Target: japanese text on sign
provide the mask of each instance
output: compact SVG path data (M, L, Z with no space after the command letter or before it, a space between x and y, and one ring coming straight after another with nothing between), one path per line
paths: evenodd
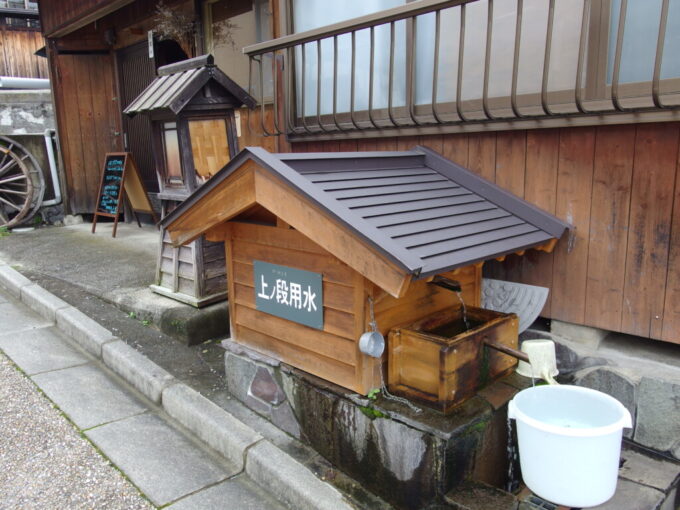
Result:
M322 282L322 274L271 264L260 261L254 261L254 268L256 307L260 311L319 329L323 329Z

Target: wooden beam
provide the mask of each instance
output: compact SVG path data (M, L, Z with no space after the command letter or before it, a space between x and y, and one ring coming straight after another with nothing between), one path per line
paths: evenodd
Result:
M191 208L166 227L174 245L178 246L192 241L205 232L237 215L255 204L255 188L253 171L256 165L253 161L249 161L230 176L228 182L203 197Z

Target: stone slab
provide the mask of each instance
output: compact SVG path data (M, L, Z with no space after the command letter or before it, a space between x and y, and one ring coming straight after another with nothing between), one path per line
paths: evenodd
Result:
M255 482L268 489L277 500L288 506L297 510L349 510L353 508L336 489L320 480L304 466L266 440L263 440L248 450L246 465L246 472Z
M8 265L2 265L0 268L0 287L4 287L10 294L17 298L21 298L21 288L33 284L30 280Z
M240 510L285 510L285 508L277 502L261 488L254 484L247 478L243 476L239 476L193 494L167 507L170 510L212 510L225 507L227 503L232 508Z
M669 451L675 447L680 436L680 384L648 377L642 377L638 391L637 422L634 438L636 442L659 451Z
M657 510L665 499L665 495L661 492L655 489L634 483L628 480L619 479L617 485L616 491L613 497L608 501L600 505L590 508L593 510L621 510L625 509L646 510Z
M102 345L115 339L111 332L77 309L72 307L61 309L56 312L56 323L60 329L87 351L97 357L101 357L101 351Z
M0 304L0 317L2 317L2 327L0 331L0 336L12 334L21 332L51 326L52 322L46 320L24 306L18 305L11 302Z
M61 336L56 328L50 327L0 336L0 347L26 374L30 375L82 365L91 361L87 356L71 347Z
M175 381L174 377L165 370L122 341L118 340L102 345L102 356L104 363L127 382L155 403L160 404L163 389Z
M31 378L50 399L54 401L63 412L68 415L79 428L85 429L145 412L147 407L127 390L123 389L97 366L92 364L80 366L36 375Z
M239 471L244 468L245 450L263 438L260 435L212 402L184 384L175 384L163 390L162 403L166 412L208 445L238 467Z
M56 321L56 312L61 309L69 307L70 305L35 283L21 288L21 300L33 310L46 319L52 321Z
M199 447L155 414L144 414L98 427L86 432L87 436L98 446L155 505L163 506L235 474L239 470L222 463Z
M621 456L624 461L623 465L619 471L619 477L654 488L658 489L664 492L668 491L677 481L680 471L680 465L659 459L650 457L629 449L625 449L621 452Z

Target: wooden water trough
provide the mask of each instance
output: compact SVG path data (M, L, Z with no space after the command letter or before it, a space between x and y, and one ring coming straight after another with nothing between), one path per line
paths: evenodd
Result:
M205 235L208 240L224 242L227 264L231 336L235 341L362 395L382 385L387 352L376 358L361 352L358 341L374 320L377 328L386 338L392 329L419 323L436 313L460 313L461 301L457 293L430 283L435 277L445 277L459 284L462 301L471 308L480 306L482 262L532 248L549 251L569 225L484 180L424 147L402 152L271 154L260 148L246 148L208 182L174 210L161 222L177 247ZM397 340L389 344L389 388L446 411L451 397L432 387L449 365L440 363L438 356L414 358ZM516 316L500 319L504 332L498 340L514 347L517 341ZM496 352L498 373L483 371L481 383L509 370L515 359ZM414 371L427 376L407 377Z

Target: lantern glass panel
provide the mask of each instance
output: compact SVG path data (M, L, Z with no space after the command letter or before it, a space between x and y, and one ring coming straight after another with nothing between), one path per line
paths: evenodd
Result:
M163 125L163 141L166 164L166 182L169 184L183 184L182 174L177 127L176 122L165 122Z
M220 169L230 161L230 157L227 130L227 120L223 118L211 119L190 120L188 123L193 157L194 167L198 178L204 181L216 174Z

